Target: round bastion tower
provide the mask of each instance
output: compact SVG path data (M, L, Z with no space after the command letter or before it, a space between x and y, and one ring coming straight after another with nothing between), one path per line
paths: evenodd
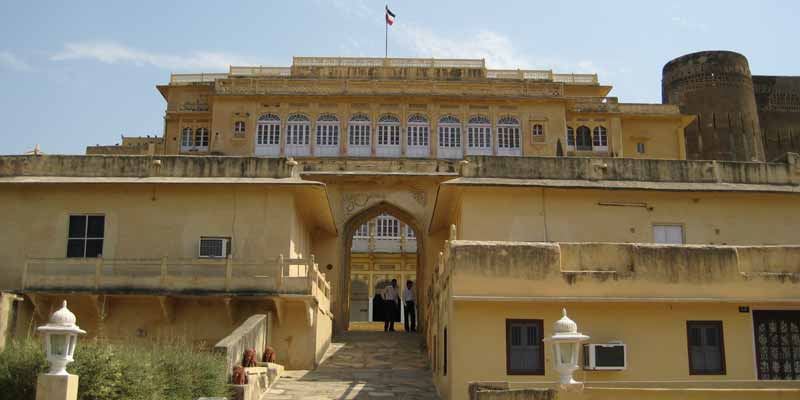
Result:
M694 159L743 161L764 161L764 153L754 92L753 83L747 59L743 55L728 51L703 51L682 56L672 60L665 65L662 72L662 103L678 105L682 114L694 114L698 118L685 129L687 158Z

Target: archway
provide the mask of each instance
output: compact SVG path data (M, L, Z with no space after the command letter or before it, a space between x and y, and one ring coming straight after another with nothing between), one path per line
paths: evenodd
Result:
M343 318L342 322L336 325L343 330L349 330L351 319L362 320L371 320L373 310L371 305L377 286L382 286L393 277L398 280L401 290L407 277L412 277L415 284L424 268L424 251L426 243L425 232L422 228L422 224L407 211L388 202L381 202L366 209L353 216L346 222L343 232L344 236L342 254L342 260L343 272L340 276L339 286L342 311L339 315ZM395 218L403 225L413 230L416 244L414 260L415 266L413 276L402 270L393 270L377 271L372 267L367 271L358 271L354 283L352 266L354 237L359 229L366 223L384 215L388 215ZM353 292L360 296L355 305L358 309L353 308L352 296ZM417 311L417 320L422 322L421 308L418 304ZM366 289L368 299L363 298ZM416 290L419 299L420 288ZM360 277L369 276L369 279L358 278ZM418 326L418 331L423 327Z

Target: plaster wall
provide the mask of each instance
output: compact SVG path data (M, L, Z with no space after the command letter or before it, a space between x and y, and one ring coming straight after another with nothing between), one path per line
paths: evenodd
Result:
M800 204L794 195L727 193L607 190L490 187L463 189L460 215L459 238L464 240L590 242L610 242L653 243L653 224L678 224L683 226L685 243L692 244L763 245L774 244L800 244L797 234L800 223ZM623 205L602 205L598 203Z
M624 157L637 158L662 159L675 159L685 158L684 142L681 139L684 130L680 127L675 127L675 121L665 120L622 119L622 130L623 134L622 143ZM637 153L637 143L643 143L645 146L645 153ZM683 157L675 157L684 153Z

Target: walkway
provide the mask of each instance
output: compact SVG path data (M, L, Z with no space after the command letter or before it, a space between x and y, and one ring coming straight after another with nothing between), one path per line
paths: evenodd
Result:
M303 399L308 400L327 399L439 399L432 382L431 375L422 346L422 337L418 334L409 334L401 331L390 333L367 331L351 331L336 337L321 364L315 371L286 371L275 385L267 394L265 399Z

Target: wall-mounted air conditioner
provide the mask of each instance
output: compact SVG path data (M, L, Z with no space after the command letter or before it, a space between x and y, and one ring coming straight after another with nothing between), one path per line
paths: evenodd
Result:
M201 258L225 258L230 252L230 242L228 238L208 237L201 237L199 244L199 252L198 256Z
M584 344L584 370L624 370L627 366L627 352L626 345L621 342L613 342L605 344Z

